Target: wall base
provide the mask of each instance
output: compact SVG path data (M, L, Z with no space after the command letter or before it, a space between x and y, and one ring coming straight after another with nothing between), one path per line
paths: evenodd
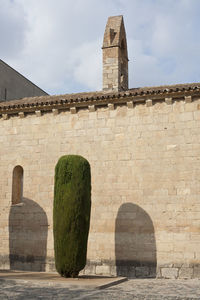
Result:
M128 262L118 263L117 266L115 261L102 260L96 261L92 261L88 260L86 266L80 273L80 275L120 276L131 278L155 278L178 279L189 279L200 278L200 264L166 264L157 266L153 264L149 263L145 264L134 262ZM40 261L39 257L35 258L30 258L25 259L17 256L12 258L12 267L11 267L9 255L2 255L0 258L0 269L3 270L7 269L27 271L35 272L36 271L56 272L54 260L53 258L46 258L45 264L42 258Z

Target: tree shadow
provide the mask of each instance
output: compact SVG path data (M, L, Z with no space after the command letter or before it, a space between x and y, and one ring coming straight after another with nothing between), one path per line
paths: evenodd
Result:
M139 277L156 277L157 258L156 253L156 243L155 238L154 227L152 221L150 217L142 208L135 204L131 203L124 203L119 209L116 220L115 227L115 246L116 268L116 272L118 276Z
M47 236L48 224L47 217L45 212L37 203L32 200L25 198L23 198L21 203L11 206L10 210L9 219L9 251L10 269L13 270L36 271L45 271L46 252L47 244Z

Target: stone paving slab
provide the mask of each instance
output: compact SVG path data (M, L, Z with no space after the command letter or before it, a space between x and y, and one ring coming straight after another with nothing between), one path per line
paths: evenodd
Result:
M33 300L37 299L48 300L111 300L195 300L200 299L200 280L196 279L188 280L155 279L133 279L125 281L120 284L103 289L87 288L81 288L80 286L72 287L65 285L60 285L58 281L54 281L49 285L46 280L27 280L22 281L21 279L13 280L8 278L7 280L0 279L0 299L17 300Z
M70 288L75 288L90 289L88 288L97 289L101 289L109 287L123 282L128 279L125 277L117 277L95 276L86 276L84 275L77 278L66 278L62 277L56 273L38 272L13 271L0 271L0 280L11 280L14 282L18 282L25 283L29 281L33 282L36 284L47 284L48 286L55 285L61 285Z

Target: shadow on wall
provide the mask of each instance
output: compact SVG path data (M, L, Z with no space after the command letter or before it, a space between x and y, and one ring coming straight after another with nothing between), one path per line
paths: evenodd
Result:
M143 209L137 205L132 203L124 203L119 209L116 220L115 229L115 249L117 274L118 276L139 277L156 277L156 268L157 264L156 251L156 244L155 240L154 227L151 219L147 213Z
M47 242L47 235L48 225L46 213L44 211L37 203L32 200L26 198L22 198L22 202L16 205L12 205L10 209L9 220L9 249L10 269L15 270L38 271L45 271L46 252Z

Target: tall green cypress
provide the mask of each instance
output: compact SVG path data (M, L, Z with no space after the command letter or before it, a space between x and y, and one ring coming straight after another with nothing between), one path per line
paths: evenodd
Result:
M68 277L74 277L78 276L79 271L83 269L86 265L87 245L90 221L91 197L91 179L90 166L87 160L80 156L76 155L67 155L60 158L56 166L55 171L54 197L53 218L54 247L55 257L55 263L56 269L61 276Z

